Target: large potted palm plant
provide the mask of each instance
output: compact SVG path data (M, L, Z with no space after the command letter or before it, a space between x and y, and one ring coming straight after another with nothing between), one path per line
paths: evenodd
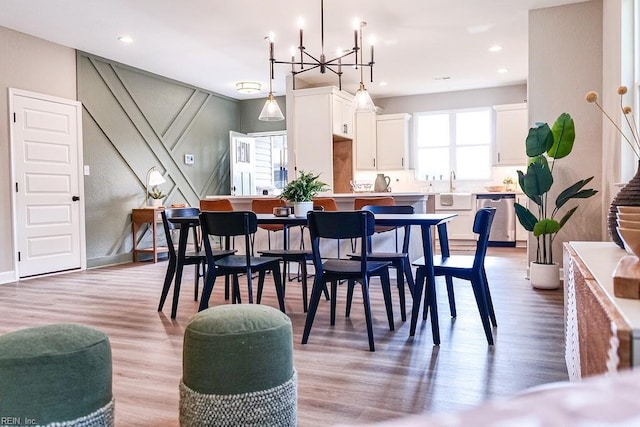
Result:
M296 179L288 183L283 190L280 197L292 203L294 208L294 215L297 217L306 217L308 211L313 210L313 203L312 199L321 192L327 190L327 184L319 180L319 174L315 176L312 172L306 173L300 170L300 176Z
M520 187L525 194L533 203L534 213L523 205L516 203L515 210L519 221L527 231L532 232L537 241L536 260L530 264L530 281L535 288L552 289L559 287L559 266L553 256L553 242L557 234L577 210L578 206L572 207L558 220L562 208L573 199L585 199L597 194L596 190L583 188L594 178L583 179L561 191L553 202L549 194L554 182L553 173L557 160L566 157L571 153L575 138L575 129L573 120L569 114L563 113L557 119L551 128L545 123L540 123L530 129L526 141L526 153L529 159L526 173L517 170Z

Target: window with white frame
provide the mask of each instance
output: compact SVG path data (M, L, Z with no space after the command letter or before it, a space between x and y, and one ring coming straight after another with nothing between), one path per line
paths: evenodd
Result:
M448 177L451 171L455 171L457 179L488 179L491 175L491 151L493 131L493 113L490 107L482 108L421 113L414 114L417 157L415 165L417 176L422 179L426 177L438 179Z

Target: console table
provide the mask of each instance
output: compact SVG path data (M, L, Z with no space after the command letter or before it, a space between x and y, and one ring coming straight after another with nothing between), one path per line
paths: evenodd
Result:
M569 242L564 245L565 356L569 377L573 381L588 376L605 373L640 365L640 307L640 300L614 297L612 276L618 260L628 254L611 242Z
M153 257L153 262L156 264L158 253L169 251L166 247L160 247L157 243L157 224L162 222L161 212L165 208L153 208L148 208L132 209L132 239L133 243L132 248L133 258L133 262L137 262L139 253L151 253ZM140 227L145 224L151 224L152 240L152 247L148 248L138 248L138 241L137 234Z

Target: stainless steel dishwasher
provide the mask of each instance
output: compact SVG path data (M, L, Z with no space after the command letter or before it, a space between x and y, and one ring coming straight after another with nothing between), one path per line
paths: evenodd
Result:
M493 221L489 238L489 246L498 246L515 247L516 243L516 218L514 205L515 203L515 194L511 193L503 193L497 194L477 194L477 210L486 207L492 207L496 208L496 212Z

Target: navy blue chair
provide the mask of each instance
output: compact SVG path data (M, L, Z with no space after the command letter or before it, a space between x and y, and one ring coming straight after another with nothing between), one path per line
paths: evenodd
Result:
M168 208L161 212L162 220L165 233L165 238L168 249L168 264L160 300L158 307L158 311L162 311L165 302L174 276L176 276L174 292L174 297L171 314L171 318L175 318L177 313L177 308L183 267L186 265L195 265L194 284L194 300L197 301L199 284L199 278L205 276L206 258L205 251L200 248L199 241L199 237L196 223L189 225L193 230L193 236L194 244L192 250L188 250L185 254L183 258L179 258L172 237L172 230L179 230L183 226L187 227L187 225L178 224L170 222L168 218L185 217L197 217L200 212L198 208ZM233 253L235 251L227 250L218 250L212 252L212 257L218 259Z
M494 344L491 325L496 328L497 324L490 292L484 264L487 250L490 231L496 208L482 208L477 211L474 219L473 232L479 235L474 256L467 255L454 255L446 257L434 256L434 272L436 276L445 276L449 282L453 278L470 281L478 308L487 340L490 346ZM426 275L424 264L424 256L413 263L417 267L416 276L416 286L423 286ZM455 317L455 300L452 286L448 291L449 300L452 316ZM428 302L430 298L436 299L436 295L429 295L425 294L423 315L426 320Z
M215 283L216 277L222 275L233 275L232 298L232 303L241 303L239 283L238 277L242 274L246 275L248 284L248 297L249 303L253 303L253 297L252 276L254 272L258 273L258 302L259 304L267 270L272 272L280 310L285 313L283 288L280 273L280 264L281 258L275 257L256 257L251 255L250 236L256 232L258 227L256 214L250 211L214 212L210 211L200 213L200 221L204 237L204 244L207 257L207 272L199 307L199 311L206 309ZM232 255L216 260L213 255L210 238L215 237L224 238L225 244L229 245L229 237L244 236L245 244L245 254Z
M370 251L367 255L368 259L372 261L382 261L389 262L396 270L397 285L399 293L399 298L402 321L406 321L406 314L405 291L404 287L405 279L411 294L413 297L414 284L414 280L408 253L410 240L410 225L402 227L404 230L403 243L401 252L385 252L373 251L373 247L370 235L368 239L368 247ZM367 205L362 207L362 210L366 210L376 214L413 214L415 210L412 206L392 205L387 206L379 205ZM353 290L353 286L350 286L348 291L347 304L347 318L349 315ZM352 259L359 260L359 254L348 254Z
M374 233L375 227L374 215L368 211L345 211L331 212L311 211L307 216L311 239L315 277L303 334L302 344L307 343L322 292L327 282L331 282L330 295L331 312L330 317L330 324L335 325L337 286L339 280L356 281L361 284L370 351L375 351L369 294L369 283L371 277L380 277L384 297L387 316L390 330L394 330L394 326L388 267L391 263L379 261L369 261L368 256L368 237ZM320 239L362 239L360 260L346 259L324 259L320 246Z

